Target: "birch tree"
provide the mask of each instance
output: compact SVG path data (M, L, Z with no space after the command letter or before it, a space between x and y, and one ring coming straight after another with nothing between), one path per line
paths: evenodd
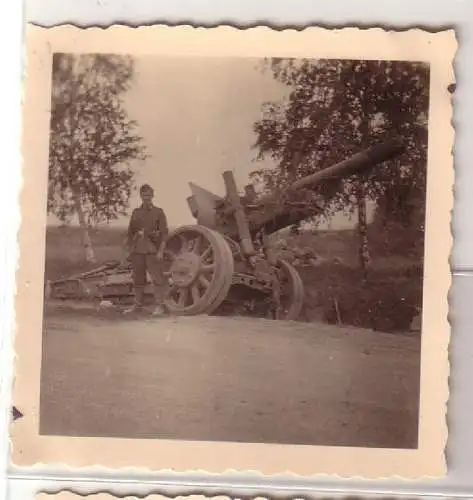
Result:
M257 159L271 158L278 164L275 169L254 171L253 179L268 191L280 189L294 180L336 163L392 135L400 136L406 147L403 154L363 175L331 183L317 189L323 204L325 218L338 211L357 215L360 240L360 266L365 269L369 261L367 233L366 201L371 200L377 202L387 195L396 198L406 184L416 187L415 193L422 195L425 191L427 144L427 124L429 93L429 66L421 62L386 61L269 59L266 66L276 79L288 87L288 96L284 101L265 103L261 118L255 124Z
M89 233L90 226L102 222L108 222L125 213L133 186L133 173L131 162L145 158L145 151L141 138L136 131L137 124L128 117L123 100L131 85L133 73L133 59L123 56L95 54L78 55L70 54L55 54L53 59L49 163L48 212L53 214L66 224L76 217L80 225L86 261L95 262L95 257Z

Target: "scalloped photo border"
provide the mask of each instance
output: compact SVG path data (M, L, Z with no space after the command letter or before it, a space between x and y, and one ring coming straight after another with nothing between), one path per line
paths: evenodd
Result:
M147 500L230 500L236 497L232 497L224 495L209 496L201 495L186 495L168 496L157 494L146 495L141 497L132 495L116 496L111 493L106 492L92 493L79 493L68 490L62 490L62 491L55 493L40 492L35 495L35 500L76 500L80 499L89 500L114 500L118 498L121 500L137 500L141 498ZM263 497L254 497L254 500L262 500Z
M192 472L215 474L247 471L267 475L286 474L300 476L331 475L338 477L386 478L399 477L408 479L445 476L446 472L445 448L448 434L446 419L449 369L448 352L450 334L448 298L451 281L449 260L452 246L451 223L454 177L453 160L454 130L452 124L452 99L448 87L455 82L453 62L458 46L453 29L435 33L414 29L402 31L357 28L329 29L312 27L301 30L276 30L266 27L239 29L227 26L213 28L153 26L134 28L118 25L107 28L79 28L69 25L47 28L28 25L26 32L26 76L24 81L22 164L23 183L19 208L21 216L17 281L15 342L16 360L13 403L24 416L11 424L12 465L19 467L48 467L125 469L181 473ZM238 57L301 57L320 58L413 60L430 62L431 71L428 166L421 360L419 447L414 450L403 450L264 444L44 436L39 434L39 401L42 331L45 212L48 168L49 111L52 56L54 52L103 52L161 56Z
M125 500L244 500L268 500L272 497L243 495L241 496L211 495L188 495L166 496L158 494L152 494L143 496L115 495L105 492L84 494L80 493L75 493L69 490L63 490L57 493L46 493L42 492L35 495L35 500L118 500L116 499ZM395 495L384 495L368 494L358 495L347 493L326 493L324 494L311 494L310 498L314 500L370 500L368 499L377 500L395 500ZM303 500L309 497L299 496L291 497L292 500ZM415 496L408 496L405 500L414 500L421 497Z
M144 500L232 500L238 498L225 495L185 495L167 496L159 494L152 494L141 496L127 495L121 496L116 496L111 493L106 492L92 493L79 493L68 490L63 490L56 493L52 493L40 492L35 495L35 500L77 500L81 499L86 500L116 500L118 497L121 500L139 500L140 498ZM253 497L253 500L264 500L264 497Z

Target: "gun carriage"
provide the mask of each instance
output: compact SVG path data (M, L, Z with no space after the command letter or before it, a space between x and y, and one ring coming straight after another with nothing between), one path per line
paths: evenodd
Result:
M295 320L301 312L304 302L304 286L298 271L288 261L277 258L268 242L268 235L318 214L317 189L331 183L337 188L337 181L364 172L400 154L404 149L396 139L369 148L337 164L295 181L277 196L258 196L251 185L245 186L243 196L239 193L233 173L226 170L222 175L225 187L225 196L219 196L190 182L191 196L186 200L197 224L180 227L170 233L165 244L163 265L170 284L166 305L172 313L179 315L209 314L239 307L248 315L257 314L276 319ZM85 298L122 303L133 298L133 290L130 266L111 261L90 272L49 283L48 296L64 299ZM314 202L297 204L297 197L303 189L314 193Z

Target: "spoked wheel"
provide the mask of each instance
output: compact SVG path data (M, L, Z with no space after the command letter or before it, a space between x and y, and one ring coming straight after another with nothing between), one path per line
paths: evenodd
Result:
M170 288L165 304L171 312L183 315L209 314L215 310L226 297L231 286L234 267L232 252L223 236L216 232L203 226L196 225L182 227L171 233L166 242L164 252L165 275L170 279Z
M279 300L280 307L276 309L276 311L273 317L280 320L296 320L300 314L304 304L304 288L302 280L299 274L295 268L285 260L278 260L277 268L279 279L279 291L280 295Z

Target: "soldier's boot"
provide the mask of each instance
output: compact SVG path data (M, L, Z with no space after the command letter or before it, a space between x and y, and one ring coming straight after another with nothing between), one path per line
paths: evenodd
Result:
M165 299L167 292L166 286L160 285L155 285L155 300L156 306L152 314L153 317L160 317L165 315L169 313L169 311L165 305Z
M152 314L153 317L161 317L165 315L166 315L167 312L164 306L162 305L157 305L153 311Z
M135 287L135 301L132 307L124 311L124 314L129 314L139 312L143 309L144 291L144 287L138 286L139 287Z

